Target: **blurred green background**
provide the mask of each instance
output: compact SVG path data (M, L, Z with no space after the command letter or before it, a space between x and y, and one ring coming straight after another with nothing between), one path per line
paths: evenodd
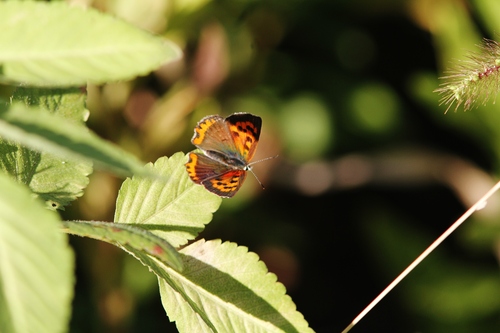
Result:
M439 78L456 59L463 59L469 51L477 51L482 38L493 38L500 29L500 2L493 0L146 0L90 0L85 3L176 42L185 52L184 58L135 81L88 87L89 126L97 133L139 156L145 163L178 151L188 152L194 148L190 142L195 124L205 115L249 112L263 117L263 130L256 159L279 154L279 158L256 165L254 170L267 189L263 191L250 175L236 198L226 200L200 237L236 242L257 253L285 286L299 309L316 332L341 332L375 296L496 181L500 168L500 109L492 102L469 111L446 112L446 106L439 106ZM491 199L487 208L475 214L374 309L350 332L496 332L500 327L500 276L497 262L500 255L500 200L498 195ZM77 255L77 278L71 332L176 332L175 325L169 322L160 303L155 277L134 259L115 247L92 240L71 238ZM65 218L112 221L116 194L123 179L95 171L85 195L64 212Z

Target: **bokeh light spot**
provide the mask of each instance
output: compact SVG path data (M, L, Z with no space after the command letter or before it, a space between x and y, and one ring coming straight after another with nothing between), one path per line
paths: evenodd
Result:
M395 93L388 87L378 83L363 86L359 88L352 94L349 102L352 116L353 122L358 129L374 133L382 133L392 131L398 123L400 104Z
M293 159L301 161L308 160L320 157L331 145L334 135L332 118L326 106L317 96L306 94L297 97L284 106L281 113L281 120L283 135L285 141L289 156Z

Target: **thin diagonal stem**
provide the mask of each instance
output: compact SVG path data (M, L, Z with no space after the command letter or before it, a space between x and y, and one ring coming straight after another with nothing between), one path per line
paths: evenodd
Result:
M435 249L453 232L468 218L476 211L485 207L489 198L500 188L500 180L481 198L472 206L456 221L420 255L392 282L355 318L341 333L347 333L393 289L398 284Z

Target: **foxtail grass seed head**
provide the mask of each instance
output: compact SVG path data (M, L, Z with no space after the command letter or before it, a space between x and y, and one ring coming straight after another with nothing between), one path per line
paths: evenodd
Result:
M445 114L455 104L455 112L463 104L464 112L479 104L485 105L493 97L493 104L500 89L500 43L492 40L484 39L479 52L470 53L464 61L457 61L454 69L448 71L446 76L440 77L444 82L434 91L441 95L440 104L448 105Z

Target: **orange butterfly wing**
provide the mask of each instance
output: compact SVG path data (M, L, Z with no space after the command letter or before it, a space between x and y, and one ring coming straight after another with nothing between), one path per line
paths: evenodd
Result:
M189 175L193 182L203 185L209 191L223 197L232 197L239 189L243 183L246 177L246 171L242 170L232 169L225 165L204 155L197 153L189 153L189 160L186 164L186 168Z
M226 118L226 122L229 128L236 149L248 164L253 157L255 153L260 136L262 121L260 117L245 113L237 113Z

